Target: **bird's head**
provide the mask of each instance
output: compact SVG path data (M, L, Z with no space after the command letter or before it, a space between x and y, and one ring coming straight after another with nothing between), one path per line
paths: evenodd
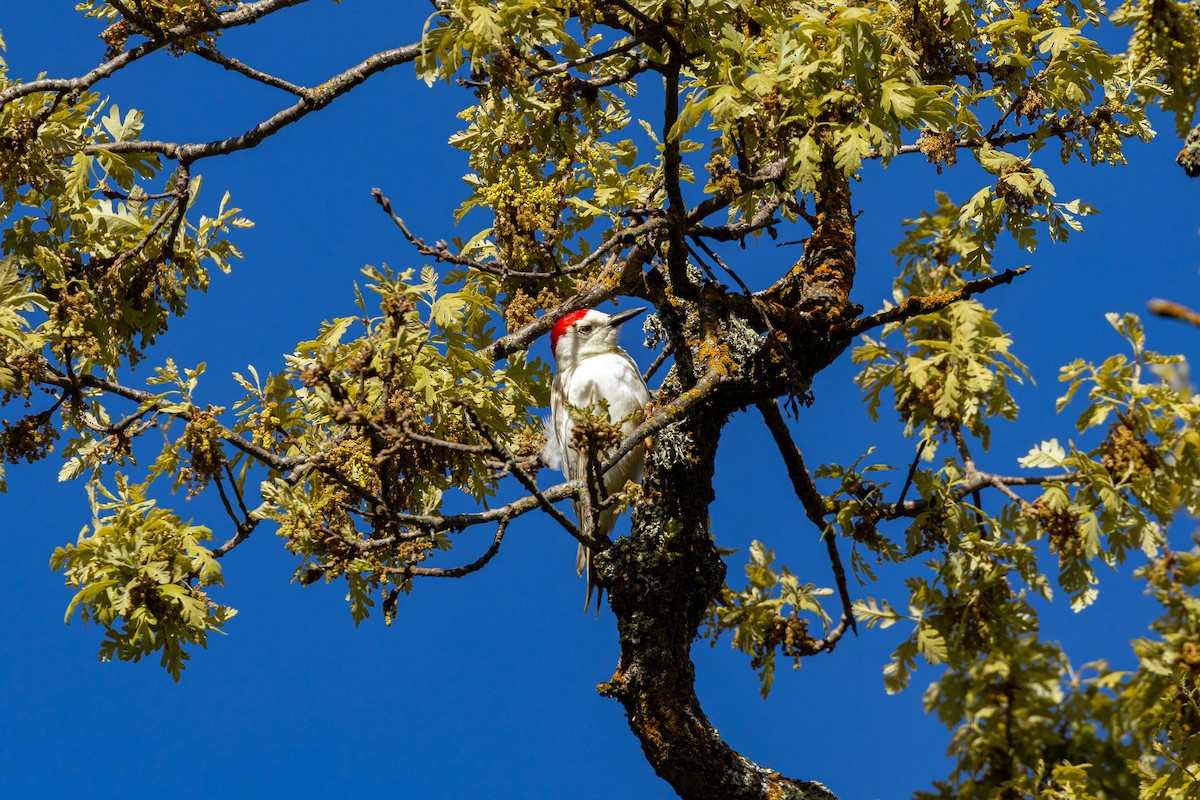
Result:
M620 324L645 311L644 307L625 311L612 315L593 309L584 309L571 312L556 321L551 330L550 339L552 353L560 368L570 363L575 363L586 357L614 352L619 349L617 342Z

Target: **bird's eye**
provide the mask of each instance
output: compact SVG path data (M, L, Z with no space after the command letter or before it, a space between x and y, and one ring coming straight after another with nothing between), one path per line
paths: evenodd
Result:
M581 334L585 335L589 335L593 330L593 326L589 324L580 326L579 330Z

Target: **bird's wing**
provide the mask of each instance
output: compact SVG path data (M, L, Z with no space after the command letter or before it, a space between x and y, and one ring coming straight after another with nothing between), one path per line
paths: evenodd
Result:
M552 415L542 419L544 435L546 440L541 456L542 462L551 469L562 471L563 467L563 456L557 433L554 428Z
M630 391L616 407L609 406L612 419L623 420L622 430L624 434L630 434L642 421L640 413L651 400L649 391L641 377L640 369L632 357L623 349L614 354L623 373L623 383Z
M574 466L578 459L569 446L571 437L572 425L569 413L560 413L560 406L563 400L570 402L569 398L565 398L565 385L570 376L558 373L553 380L550 415L543 421L546 443L542 452L542 460L549 467L562 471L567 478L574 478Z

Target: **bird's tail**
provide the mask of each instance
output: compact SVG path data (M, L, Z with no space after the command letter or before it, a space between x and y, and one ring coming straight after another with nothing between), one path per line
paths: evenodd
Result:
M597 570L592 560L592 552L586 545L580 544L578 549L576 562L577 572L580 576L585 576L586 592L584 610L585 614L590 608L593 591L596 592L596 613L598 617L603 597L603 588L599 582Z

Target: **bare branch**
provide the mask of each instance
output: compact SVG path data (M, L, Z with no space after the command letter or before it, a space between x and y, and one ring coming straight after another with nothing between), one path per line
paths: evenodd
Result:
M249 509L245 505L243 494L233 473L229 460L224 460L223 465L238 504L243 516L248 517L250 513Z
M527 495L502 506L478 512L467 512L451 515L425 515L391 511L375 515L379 518L404 524L423 527L430 532L460 530L476 525L504 520L510 520L541 507L541 501L533 495ZM582 479L562 482L541 492L544 499L551 503L576 496L584 488ZM380 542L389 543L389 539L381 539Z
M596 548L600 543L591 537L587 536L558 509L547 500L537 485L535 480L520 467L517 461L495 438L483 423L469 402L460 400L456 402L464 411L472 425L487 444L491 451L505 462L511 468L513 473L526 489L538 500L541 507L547 513L576 539L588 547Z
M678 46L674 47L663 72L665 88L663 119L661 137L664 186L668 201L666 209L668 248L666 254L667 273L674 294L681 299L695 299L699 289L688 276L685 237L687 230L687 212L683 196L680 176L682 167L681 132L676 131L680 109L680 79L683 66ZM625 4L618 0L618 4L625 8Z
M907 473L906 478L899 495L898 503L902 504L907 493L912 484L921 458L929 441L928 439L922 438L918 445L914 458Z
M239 518L228 498L224 486L224 477L218 473L214 478L224 509L235 525L236 529L240 530L243 524L244 520Z
M785 202L785 196L781 194L772 198L755 212L751 218L734 224L723 226L697 226L691 229L690 234L694 237L698 236L713 239L719 241L742 241L752 233L781 224L781 221L774 216L775 211Z
M223 67L224 69L238 73L255 81L299 97L305 96L309 90L303 87L256 69L235 58L227 56L214 49L201 46L194 51L198 56Z
M246 512L242 521L237 524L235 535L213 551L214 558L221 558L246 540L265 517L271 504L265 501L253 510ZM301 464L290 471L283 480L286 485L293 486L301 480L313 468L307 464Z
M511 270L501 263L499 266L471 259L452 252L444 241L440 241L433 245L428 245L425 240L414 235L403 220L394 211L390 201L377 187L371 191L372 196L401 232L405 239L416 248L418 252L439 262L446 262L506 278L551 279L567 273L567 271L543 272L534 272Z
M1077 475L1070 473L1062 473L1044 476L1003 476L977 470L971 477L964 480L949 493L953 499L960 500L989 486L998 488L997 483L1008 489L1014 486L1040 486L1052 483L1068 483L1077 479ZM915 499L879 506L884 519L894 519L902 517L914 517L928 509L930 504L928 498Z
M989 483L991 485L1011 500L1015 502L1022 508L1027 508L1030 506L1029 502L1015 493L1004 481L1000 476L991 475Z
M545 76L560 73L600 61L613 56L626 53L645 42L646 38L644 35L634 37L605 51L562 62L557 62L552 55L540 47L537 48L547 60L555 61L554 67L533 66L537 71Z
M140 256L148 244L165 226L167 222L177 216L182 218L186 210L181 200L181 196L177 194L170 202L165 210L154 223L150 229L135 246L119 255L114 263L114 267L118 267L130 259Z
M951 427L951 433L959 453L967 480L969 480L978 472L974 458L971 453L965 436L960 425L956 424ZM976 521L982 529L983 523L981 487L971 493L975 508Z
M658 354L642 376L643 383L647 383L651 378L661 367L673 351L673 346L669 343L664 346L662 351Z

